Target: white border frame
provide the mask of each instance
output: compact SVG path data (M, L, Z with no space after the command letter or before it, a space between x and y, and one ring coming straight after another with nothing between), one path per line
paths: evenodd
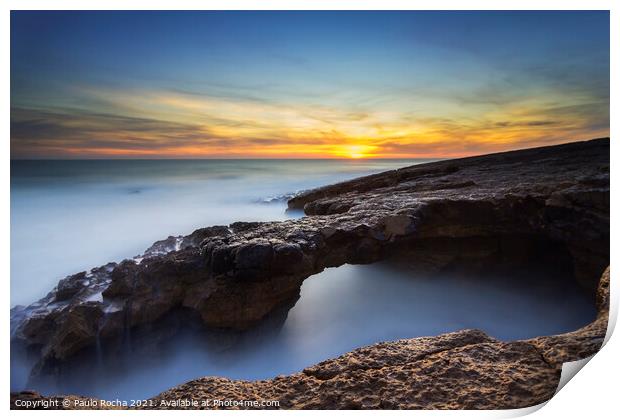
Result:
M184 0L167 1L163 0L87 0L4 0L1 4L0 26L3 64L0 68L1 76L2 112L3 158L0 162L1 184L3 200L1 208L2 218L1 231L4 239L0 244L0 252L2 256L3 304L6 314L10 306L9 280L10 276L10 141L10 10L170 10L174 9L205 10L338 10L347 9L372 10L610 10L611 51L610 74L611 78L610 121L611 138L618 128L618 108L616 100L619 96L617 78L619 73L618 57L620 34L620 2L612 0L592 0L588 1L568 0L505 0L501 1L485 0L435 0L431 1L381 0L214 0L206 1ZM520 416L535 411L534 418L560 417L565 419L576 418L608 418L610 413L617 412L618 404L615 389L618 382L620 345L617 338L608 336L606 345L579 374L540 410L532 409L501 411L451 412L442 411L402 412L384 411L381 415L416 417L500 418ZM318 416L333 416L330 412L303 411L251 412L209 412L209 416L277 417L294 415L308 418ZM62 418L67 416L84 415L84 412L59 412L11 411L9 415L22 418L43 415L49 418ZM4 372L9 372L9 323L7 318L1 325L1 333L5 343L0 350L3 360ZM617 318L619 294L612 279L610 326L611 331ZM614 219L611 223L611 260L614 267L619 260L613 238L618 238L618 230ZM368 418L379 414L372 411L355 412L343 412L336 415ZM618 195L612 174L611 215L618 207ZM2 389L7 411L10 385L9 375L5 374ZM620 160L618 148L611 140L611 153L612 169ZM89 416L110 416L110 412L88 411ZM137 414L119 411L120 416L145 416L144 412ZM148 412L155 417L177 415L172 413ZM206 415L191 410L186 416Z

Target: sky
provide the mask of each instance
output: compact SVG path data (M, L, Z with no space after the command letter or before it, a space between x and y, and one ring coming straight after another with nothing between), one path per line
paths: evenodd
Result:
M609 136L609 15L607 11L458 12L386 11L270 11L255 12L139 11L47 12L15 11L11 13L11 158L434 158L464 156Z

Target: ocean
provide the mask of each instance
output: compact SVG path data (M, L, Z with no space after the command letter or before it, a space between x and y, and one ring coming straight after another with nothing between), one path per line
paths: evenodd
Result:
M295 306L289 310L280 330L259 331L224 351L191 330L182 334L147 358L130 350L114 358L114 365L98 365L58 381L28 382L29 367L11 359L11 390L34 388L43 393L88 395L109 399L144 399L189 380L209 375L248 380L264 379L297 372L318 362L375 342L440 334L467 328L478 328L499 339L510 340L568 332L592 321L597 313L590 299L574 284L533 271L479 277L463 275L423 276L383 262L369 265L348 265L328 269L305 280ZM286 199L295 192L373 173L423 162L412 160L95 160L91 161L13 161L11 167L11 304L28 304L48 293L61 277L142 253L153 242L171 235L187 234L199 227L243 221L280 220L303 215L286 212Z
M28 304L44 296L65 276L140 254L154 242L172 235L187 234L198 228L214 225L226 225L236 221L273 221L293 217L300 217L300 213L286 213L286 199L296 192L369 174L425 162L427 160L348 160L13 160L11 164L11 305Z

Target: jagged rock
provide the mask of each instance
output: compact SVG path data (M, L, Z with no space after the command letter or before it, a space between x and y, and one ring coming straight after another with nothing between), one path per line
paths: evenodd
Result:
M89 284L80 288L69 279L41 301L25 308L12 308L12 344L39 351L37 372L61 363L69 363L73 355L93 344L99 335L111 340L131 329L156 324L180 309L196 314L207 328L247 330L273 312L294 302L304 279L329 267L350 263L369 263L403 253L413 265L435 270L468 264L482 268L496 264L508 265L534 260L571 269L573 275L594 296L600 274L609 263L609 138L583 142L418 165L366 177L305 192L289 201L289 209L303 209L311 217L277 222L236 223L197 230L186 237L171 237L155 244L140 257L94 269L84 275ZM547 349L545 340L503 344L487 338L479 344L451 348L454 365L437 364L417 371L420 386L404 396L380 397L368 395L366 399L340 400L333 395L324 406L338 406L479 407L483 399L500 406L514 406L547 399L550 388L538 389L536 383L557 378L557 366L549 367L548 361L558 359ZM476 372L494 360L504 360L507 366L526 366L525 370L494 370L495 374L527 375L532 386L517 386L517 379L500 384L488 378L476 379ZM314 407L315 386L332 389L315 378L307 384L308 399L298 400L304 392L289 396L292 407ZM451 377L471 380L472 387L465 386L449 403L441 399L452 383ZM383 379L387 392L393 389L389 382L403 373L403 365L390 365ZM586 339L581 344L570 338L576 347L569 354L589 354L599 341ZM351 384L350 395L361 392L366 376L355 376L357 382L344 379L342 385ZM478 384L489 385L482 389L499 395L495 398L470 395ZM432 383L418 372L424 372L437 383L432 395L423 390ZM220 379L218 383L225 389L237 383ZM582 333L600 335L596 326ZM479 332L468 332L464 334L481 337ZM538 370L543 377L528 376ZM559 345L562 338L549 341Z
M86 287L86 273L85 271L68 277L60 281L56 289L55 296L55 301L61 301L69 299L76 295L81 290Z
M609 311L609 299L610 269L608 266L600 278L596 296L597 319L590 324L576 331L559 335L539 337L526 341L535 346L547 362L556 365L560 365L563 363L584 358L590 356L599 350L607 331Z
M554 395L559 382L562 364L592 355L599 350L605 337L609 310L609 267L599 281L597 305L598 317L590 325L570 333L512 342L501 342L478 330L465 330L437 336L384 342L360 348L334 359L327 360L295 374L261 381L244 381L213 377L200 378L168 390L152 398L144 408L158 409L191 407L170 407L170 402L181 400L197 402L197 408L255 408L241 406L225 407L200 407L206 401L277 401L279 405L256 408L278 409L509 409L533 406L546 401ZM35 393L25 392L11 395L12 409L16 399L49 399ZM55 396L49 398L62 401L67 398L77 401L86 397Z
M501 343L475 330L466 330L441 336L384 343L357 350L290 376L280 376L271 380L251 382L208 377L192 381L163 393L154 398L154 407L165 408L160 402L184 398L198 400L240 400L278 401L281 409L478 409L526 407L545 401L552 396L559 379L559 370L547 364L533 346L522 342Z
M467 330L436 336L385 342L361 348L305 369L299 373L262 381L238 381L214 377L204 377L173 388L154 397L152 408L167 408L163 401L186 399L199 401L214 400L236 400L279 401L279 407L263 407L286 409L508 409L532 406L546 401L553 396L558 386L563 363L588 357L599 350L605 337L609 310L609 267L600 278L597 294L598 318L586 327L570 333L512 342L501 342L478 330Z

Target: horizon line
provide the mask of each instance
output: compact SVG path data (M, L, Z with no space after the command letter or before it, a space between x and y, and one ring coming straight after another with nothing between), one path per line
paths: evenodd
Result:
M434 160L458 158L470 156L451 157L448 157L368 157L358 158L336 157L312 158L276 158L254 157L224 158L189 157L100 157L92 157L67 158L45 157L19 158L10 158L10 161L40 161L44 160L48 161L52 160L57 161L80 161L89 160L93 161L100 160L116 160L120 161L141 160L147 161L152 160L327 160L350 161L388 160Z
M340 156L316 158L291 157L287 158L263 157L228 157L230 158L208 157L136 157L39 157L17 158L10 157L9 161L80 161L91 160L89 161L104 160L134 161L141 160L147 161L160 160L264 160L326 160L349 161L390 160L444 160L459 159L505 153L523 150L529 150L547 148L577 143L606 140L610 141L610 135L604 136L545 145L540 145L532 147L525 147L474 154L466 154L458 156L410 157L367 157L363 156L354 158Z

